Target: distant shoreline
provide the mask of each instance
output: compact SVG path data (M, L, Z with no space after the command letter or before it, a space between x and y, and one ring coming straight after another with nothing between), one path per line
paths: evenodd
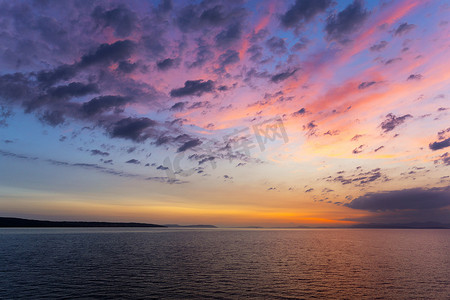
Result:
M128 227L129 228L186 228L209 229L220 228L214 225L206 225L202 224L196 225L189 225L167 224L162 225L149 223L125 222L100 222L78 221L58 221L38 220L9 217L0 217L0 228L91 228L95 227L108 228ZM349 226L323 227L318 226L316 227L301 226L285 227L262 227L258 226L238 227L224 227L221 229L450 229L450 224L446 224L431 222L424 223L385 224L380 223L362 224L357 224Z
M145 223L123 222L96 222L74 221L51 221L35 220L18 218L6 217L0 217L0 228L9 228L14 227L25 228L23 227L32 228L42 228L65 227L72 227L70 228L79 227L147 227L156 227L163 228L168 227L163 225Z

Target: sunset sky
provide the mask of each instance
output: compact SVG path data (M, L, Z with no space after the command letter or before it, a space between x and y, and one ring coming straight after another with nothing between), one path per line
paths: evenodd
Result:
M242 1L238 0L164 1L48 1L0 1L0 215L53 220L88 220L243 226L349 225L359 223L450 222L450 1L415 0L355 1L311 0L283 1Z

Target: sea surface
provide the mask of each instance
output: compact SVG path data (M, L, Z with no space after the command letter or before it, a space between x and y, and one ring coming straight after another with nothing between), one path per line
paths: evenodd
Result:
M142 299L359 299L450 299L450 230L346 229L248 229L92 228L63 229L49 228L45 229L0 229L0 299L31 299L42 298L59 299L95 298Z

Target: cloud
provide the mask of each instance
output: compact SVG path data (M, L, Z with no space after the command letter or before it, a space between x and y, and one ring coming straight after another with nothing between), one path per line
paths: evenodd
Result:
M447 152L443 154L436 159L434 161L435 164L437 164L441 162L445 165L448 166L450 166L450 154Z
M409 23L405 22L401 24L397 27L398 28L394 30L394 34L395 36L399 36L403 35L407 33L416 27L416 25L412 24L407 24Z
M279 37L274 36L265 42L270 51L275 54L283 54L287 52L287 50L285 40Z
M271 77L271 81L275 83L278 83L287 79L292 76L296 73L298 69L295 69L291 71L287 71L276 74Z
M45 86L50 86L56 83L56 82L64 80L65 81L70 79L76 75L79 69L78 68L76 64L72 65L62 64L64 65L59 66L52 70L48 71L39 71L36 76L38 82Z
M379 52L385 48L388 44L388 42L386 41L381 41L377 44L375 44L370 47L369 50L375 52Z
M135 118L129 117L120 120L114 124L112 129L110 133L112 137L118 137L135 141L139 142L145 140L149 137L145 132L146 129L156 125L156 122L148 118L144 117L140 118Z
M223 47L228 46L238 40L239 40L242 34L242 31L240 23L236 23L231 25L226 29L217 34L215 38L216 45L219 47Z
M384 146L381 146L377 148L373 151L376 152L377 152L384 148Z
M52 70L44 71L39 71L36 75L37 81L43 86L50 86L59 81L66 81L72 78L82 69L93 65L104 64L109 65L109 64L125 60L129 58L137 45L133 41L127 40L122 40L111 44L103 43L92 53L83 55L78 63L75 63L70 65L64 64L57 67Z
M410 80L420 80L424 77L420 74L412 74L407 78L408 82Z
M389 179L386 175L381 172L380 168L376 168L369 171L362 171L361 167L359 167L354 171L347 175L343 175L342 171L337 173L337 176L334 177L330 176L324 179L329 182L339 182L343 185L353 184L356 186L364 186L373 182L378 181L389 181Z
M28 156L0 150L0 155L9 157L13 157L19 159L34 161L42 161L57 166L81 168L89 170L93 170L107 174L122 177L138 178L147 180L151 180L159 182L168 183L186 183L186 181L182 181L165 177L149 177L145 178L140 175L115 170L111 168L107 168L96 164L84 163L74 163L63 161L56 160L52 159L40 159L42 158ZM105 160L104 163L112 163L112 160ZM132 159L130 163L135 163L133 162L137 160Z
M434 142L429 144L429 148L434 151L438 150L443 149L450 146L450 138L448 138L444 140L439 142Z
M387 115L386 116L386 120L381 123L380 125L384 132L386 133L393 130L394 129L398 126L404 123L408 118L412 118L412 116L410 114L404 115L400 117L396 117L394 114L390 113Z
M325 11L329 7L334 3L330 0L296 0L295 4L290 7L281 17L281 22L284 27L289 28L302 25L310 21L318 14Z
M89 94L98 93L99 91L97 84L92 83L88 84L84 84L80 82L72 82L71 84L54 87L48 89L48 95L54 98L59 99L66 99L74 97L81 97Z
M189 80L185 82L184 87L173 89L170 92L170 96L173 97L196 96L200 96L204 93L213 92L214 90L214 82L210 80L206 81L202 80L195 80L193 81Z
M301 109L293 113L293 116L300 116L305 114L306 113L306 109L305 108L301 108Z
M356 0L351 4L349 5L343 10L336 15L332 15L327 18L325 29L329 39L340 40L346 35L360 28L361 24L365 21L369 14L363 7L362 1Z
M203 1L198 4L194 4L188 5L180 10L177 15L176 22L181 31L185 32L207 28L223 26L235 22L240 22L246 14L246 10L243 8L236 5L232 2L228 2L224 5L217 1ZM235 1L238 5L239 1Z
M55 110L53 111L46 111L41 115L40 119L41 121L54 127L61 124L65 122L65 120L62 112L60 111Z
M394 59L390 59L385 62L385 65L393 64L394 63L402 60L402 58L392 58Z
M363 138L363 135L357 134L356 135L352 137L351 141L358 141L362 136Z
M131 73L137 69L138 68L138 64L136 63L131 63L128 61L120 61L118 66L117 70L123 73Z
M360 89L360 90L368 88L376 84L378 82L372 81L368 82L362 82L362 83L358 85L358 89Z
M184 108L186 104L186 102L178 102L174 104L170 109L172 111L182 111Z
M344 205L350 208L375 212L378 211L414 210L423 210L443 208L450 205L450 187L446 187L444 188L436 188L428 189L418 188L370 193L359 197Z
M107 152L104 152L100 150L96 149L92 149L94 150L90 150L91 155L95 156L96 155L103 156L107 156L111 155Z
M140 161L136 159L131 159L127 161L126 162L126 163L131 164L140 164Z
M122 40L111 44L102 44L97 48L95 52L82 56L79 66L84 67L90 66L96 64L110 64L116 62L121 61L130 57L133 52L135 48L135 43L130 40Z
M164 71L169 69L175 65L175 59L167 58L163 60L157 62L157 65L158 69Z
M361 153L366 146L367 145L361 145L359 146L352 151L353 154L357 154Z
M103 25L105 27L110 27L114 29L115 36L123 38L131 34L136 27L137 18L136 14L123 5L119 5L118 7L110 10L105 11L100 5L96 7L91 15L98 23L99 25Z
M447 135L450 134L450 126L449 128L442 130L438 132L438 138L439 140L443 140L446 139Z
M189 141L188 141L183 144L183 145L178 148L177 152L183 152L189 149L199 145L203 143L198 139L194 139Z
M121 107L125 105L131 101L131 99L126 97L118 96L113 96L110 95L106 96L100 96L90 100L90 101L83 103L81 107L81 111L86 115L90 116L102 113L111 109Z
M239 59L239 54L237 51L233 50L227 50L227 51L219 56L219 62L221 66L221 68L224 68L225 66L239 62L240 58Z
M206 101L202 102L197 102L191 103L193 104L189 106L189 109L194 109L206 107L209 105L209 101Z

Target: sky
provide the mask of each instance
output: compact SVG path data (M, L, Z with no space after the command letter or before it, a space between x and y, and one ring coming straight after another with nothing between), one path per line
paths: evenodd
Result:
M50 220L129 221L163 224L214 224L220 226L345 226L361 223L450 222L450 2L434 0L336 1L331 0L263 1L217 0L193 1L36 1L0 1L0 215Z

